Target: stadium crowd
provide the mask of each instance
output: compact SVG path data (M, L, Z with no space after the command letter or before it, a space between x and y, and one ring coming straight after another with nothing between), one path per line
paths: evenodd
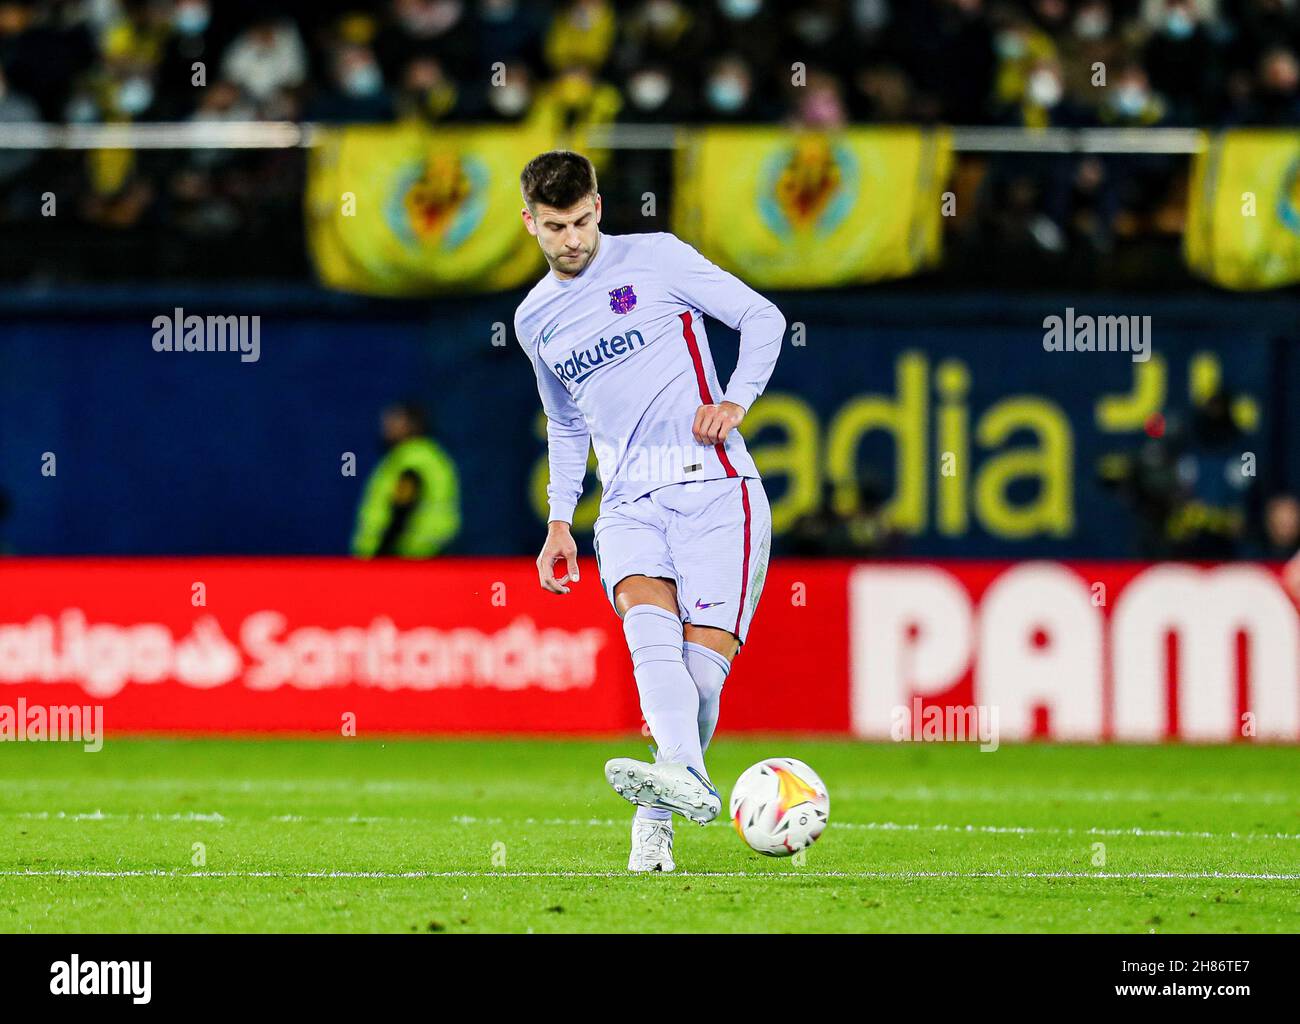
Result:
M605 123L776 123L827 127L863 123L1059 126L1300 125L1300 0L560 0L268 0L0 0L0 124L285 120L331 123L421 119L429 122L512 123L531 119L564 132ZM275 269L307 273L301 247L302 155L294 153L96 151L77 155L0 149L0 224L39 223L43 195L73 196L76 220L90 229L116 229L110 242L88 237L43 253L41 232L0 263L0 277L93 277L123 269L225 276ZM956 226L955 258L978 247L977 269L990 246L1027 254L1109 253L1117 236L1180 232L1183 162L1176 157L1114 158L963 161L980 201ZM629 183L671 188L667 153L623 153ZM267 239L248 260L228 260L221 239ZM200 256L185 249L197 237L216 246ZM141 241L133 257L127 229L138 227ZM792 64L805 66L796 86Z
M5 68L4 120L70 121L286 119L324 121L380 121L409 116L431 120L512 121L535 115L581 120L865 122L1080 124L1300 124L1300 5L1294 0L820 0L785 4L769 0L569 0L555 4L512 0L332 0L260 3L204 0L5 0L0 3L0 67ZM808 67L806 87L791 86L792 62ZM205 64L204 87L195 86L194 62ZM1105 88L1095 78L1098 62L1107 66Z

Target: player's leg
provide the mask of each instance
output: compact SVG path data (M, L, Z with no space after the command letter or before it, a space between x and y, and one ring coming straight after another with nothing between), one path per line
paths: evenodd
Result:
M771 533L770 508L760 480L733 478L673 489L670 499L678 513L669 530L669 548L675 564L684 567L679 573L679 599L686 621L684 628L684 659L700 697L698 725L702 748L706 750L717 724L722 690L734 659L747 635L766 575Z
M664 819L665 812L676 812L702 824L714 818L722 806L719 795L708 779L698 734L699 696L693 680L685 665L683 628L676 606L676 589L671 580L633 576L620 581L615 588L615 607L623 614L624 630L631 653L643 715L657 746L654 765L626 758L613 759L605 765L607 779L618 794L642 806L637 815L643 821Z
M724 629L686 624L684 628L683 656L686 667L695 684L699 699L697 726L702 751L706 752L718 721L721 693L731 668L732 661L740 646L738 639L731 633Z
M671 870L671 813L675 811L700 822L710 820L720 810L720 798L704 776L698 729L698 694L683 659L683 635L672 567L659 509L648 498L613 508L597 522L596 549L602 583L613 606L622 618L642 710L658 748L655 765L624 758L612 759L606 766L606 777L619 795L640 806L633 830L633 855L628 866L635 870L641 845L652 854L667 830L668 857L656 859L656 870Z
M684 641L683 627L678 611L675 584L672 580L634 575L617 582L614 591L616 608L622 617L624 632L631 654L643 715L658 748L656 760L685 764L703 773L704 765L698 730L699 695L684 661L683 647Z

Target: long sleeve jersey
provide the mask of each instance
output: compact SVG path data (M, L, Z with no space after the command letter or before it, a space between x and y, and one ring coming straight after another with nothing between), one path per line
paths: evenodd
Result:
M547 419L550 519L570 522L582 491L589 445L595 446L603 490L601 509L635 499L666 484L759 475L738 430L731 430L724 444L700 445L691 433L698 406L727 400L747 409L765 388L775 366L787 322L775 305L668 232L601 236L594 256L579 276L563 280L548 272L517 308L514 325L518 342L531 359ZM741 333L738 363L725 391L720 386L704 326L704 312Z

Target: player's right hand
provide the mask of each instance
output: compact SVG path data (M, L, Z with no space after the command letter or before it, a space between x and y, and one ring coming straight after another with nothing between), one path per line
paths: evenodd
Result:
M547 539L537 560L539 581L543 589L556 594L567 594L571 591L565 584L579 582L579 573L577 559L577 548L567 523L556 521L550 524ZM565 563L565 574L557 578L555 574L555 567L558 562Z

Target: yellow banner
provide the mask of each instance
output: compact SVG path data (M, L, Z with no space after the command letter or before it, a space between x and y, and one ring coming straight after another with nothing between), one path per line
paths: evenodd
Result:
M1300 282L1300 132L1293 130L1234 130L1209 137L1207 149L1196 157L1193 167L1188 221L1184 239L1185 258L1192 270L1224 287L1240 290L1259 290Z
M536 280L545 269L539 247L520 222L519 174L530 158L551 147L551 136L527 129L431 128L417 124L328 128L310 154L306 216L309 246L321 281L329 287L366 294L391 296L508 289Z
M757 287L814 288L860 283L908 275L936 263L941 253L941 197L951 166L951 141L947 132L902 128L864 128L831 133L795 133L779 128L707 128L691 133L677 155L673 225L675 233L698 247L704 255Z

